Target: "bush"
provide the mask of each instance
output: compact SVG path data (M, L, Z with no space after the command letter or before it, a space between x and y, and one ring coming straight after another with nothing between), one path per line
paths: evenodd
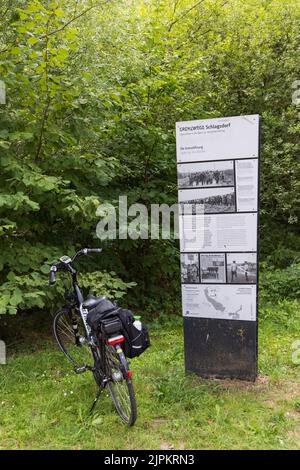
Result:
M263 263L260 278L260 300L264 303L271 302L275 303L285 299L290 300L300 300L300 285L299 281L300 277L300 263L295 263L285 269L275 269L271 266L267 266Z

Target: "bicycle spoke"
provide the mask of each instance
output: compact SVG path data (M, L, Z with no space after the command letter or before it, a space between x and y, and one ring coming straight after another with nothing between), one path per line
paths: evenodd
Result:
M74 332L70 332L60 325L58 325L58 327L62 335L63 335L71 341L71 342L75 340L75 337Z
M106 359L109 371L110 381L108 385L117 411L123 420L129 424L133 424L136 418L136 406L132 383L125 379L123 375L124 369L121 360L114 347L110 346L107 346L106 351ZM122 374L119 380L119 376L116 380L113 375L117 373Z
M78 344L76 338L73 326L73 321L72 317L68 311L62 311L55 317L54 324L54 331L55 337L61 349L71 362L77 367L81 367L87 364L89 365L93 365L93 360L91 352L87 342ZM82 338L86 338L86 333L84 327L80 318L78 318L77 327L78 335Z
M73 327L72 329L68 323L67 325L67 323L64 319L60 319L60 323L61 323L60 327L63 329L64 329L70 333L72 335L74 335L74 332Z

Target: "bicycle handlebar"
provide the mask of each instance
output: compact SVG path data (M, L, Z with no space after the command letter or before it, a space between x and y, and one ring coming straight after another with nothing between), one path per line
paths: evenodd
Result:
M55 272L53 268L55 267L53 266L52 266L50 271L49 278L49 285L54 285L56 282Z
M74 255L72 259L68 257L62 257L59 262L51 266L49 276L49 285L54 285L56 282L56 278L55 273L59 271L60 270L66 270L70 272L72 274L76 274L76 270L72 267L72 263L79 257L94 253L101 253L103 249L99 248L85 248L80 250ZM63 258L67 258L64 261Z
M74 256L72 259L72 262L78 257L86 255L90 253L101 253L102 251L102 249L100 248L86 248L79 250Z

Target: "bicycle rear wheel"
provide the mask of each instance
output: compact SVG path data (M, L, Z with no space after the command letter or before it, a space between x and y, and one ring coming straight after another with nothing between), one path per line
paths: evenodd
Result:
M55 316L53 326L54 335L59 347L69 360L76 368L86 366L93 366L93 358L87 338L85 329L81 319L74 314L71 310L65 309L58 312Z
M137 416L137 409L135 395L133 385L129 371L127 362L123 352L120 346L112 346L106 345L105 350L107 374L109 380L107 385L115 406L117 412L124 422L131 426L135 423Z

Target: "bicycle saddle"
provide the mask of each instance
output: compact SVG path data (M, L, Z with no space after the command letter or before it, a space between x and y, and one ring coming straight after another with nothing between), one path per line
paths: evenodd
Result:
M94 308L95 307L104 300L107 298L104 296L96 297L92 295L89 295L87 299L82 303L83 308L90 309Z

